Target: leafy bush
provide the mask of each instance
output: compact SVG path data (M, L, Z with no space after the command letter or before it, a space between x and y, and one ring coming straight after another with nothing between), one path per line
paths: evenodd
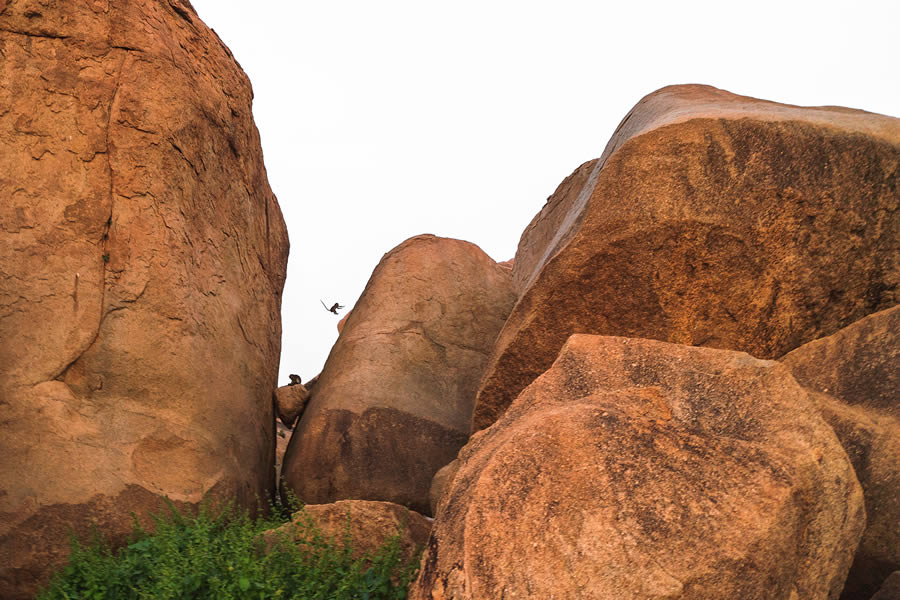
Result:
M69 565L59 572L38 600L128 600L132 599L175 600L213 599L398 600L406 597L406 591L418 565L418 555L407 562L402 559L398 536L389 541L375 554L353 559L351 543L336 544L326 539L308 519L299 521L298 526L305 529L306 543L298 545L285 539L276 543L266 553L260 532L279 526L284 519L251 518L245 513L229 510L214 512L203 506L195 517L184 515L170 505L170 514L165 517L154 516L154 533L148 533L135 521L134 541L116 553L98 534L88 545L74 540Z

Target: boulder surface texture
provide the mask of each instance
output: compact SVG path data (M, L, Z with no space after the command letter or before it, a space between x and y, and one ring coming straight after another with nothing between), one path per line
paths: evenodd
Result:
M842 600L869 600L891 573L900 569L900 305L866 317L830 336L813 341L791 352L781 359L800 384L813 391L811 395L842 443L853 465L864 492L867 521L866 529L842 596Z
M871 597L871 600L900 600L900 571L894 571L885 581L877 593Z
M521 295L500 335L480 389L473 415L473 431L491 424L529 383L550 366L569 334L584 333L649 338L678 343L744 351L761 358L776 358L807 342L830 334L867 315L897 304L900 279L900 219L896 218L900 195L900 119L842 108L801 108L738 96L704 85L666 87L644 98L621 123L600 159L585 164L561 185L522 236L512 272Z
M165 495L180 503L194 504L210 493L250 507L272 490L274 449L272 399L280 348L280 305L289 243L280 210L266 178L257 131L251 117L252 87L228 50L184 0L112 0L108 2L1 2L0 16L0 334L0 598L29 598L68 553L70 528L87 536L91 520L116 541L131 529L130 510L142 515Z
M577 335L571 337L553 366L525 390L498 422L473 436L459 454L459 468L442 500L411 599L555 598L620 600L740 598L744 600L835 600L840 592L865 523L862 493L849 460L831 429L783 364L753 358L744 353L625 338Z
M292 384L290 385L278 387L273 394L276 413L281 422L289 428L293 427L296 420L302 412L306 405L310 396L308 389L302 384Z
M455 459L438 470L433 477L429 493L429 498L431 514L437 514L441 502L459 467L459 461Z
M374 271L361 298L354 307L320 375L311 398L296 427L284 459L282 477L303 503L327 503L342 499L384 500L402 504L424 514L429 514L429 489L434 472L452 460L467 439L473 400L485 364L495 338L515 300L510 274L473 244L424 234L410 239L385 255Z
M311 532L316 531L339 547L343 547L348 533L352 543L353 557L358 558L376 553L393 537L399 536L401 555L406 562L424 547L432 526L432 521L422 515L403 506L388 502L357 500L343 500L327 504L307 505L293 515L291 522L264 534L267 546L283 541L302 544L312 541Z

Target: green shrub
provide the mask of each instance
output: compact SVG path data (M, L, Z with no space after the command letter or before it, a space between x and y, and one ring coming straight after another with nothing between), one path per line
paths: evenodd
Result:
M279 526L284 519L251 517L233 510L214 512L203 506L195 516L184 515L170 505L170 514L164 517L154 516L154 533L147 533L136 521L132 543L114 553L99 534L86 544L73 539L70 563L55 576L49 587L39 596L39 600L128 600L132 599L175 600L281 599L328 600L398 600L406 597L406 590L417 568L418 556L407 562L402 559L398 536L389 541L376 554L353 559L351 544L337 544L324 538L309 520L301 521L299 526L306 529L307 544L297 545L286 540L275 544L268 553L264 552L260 532Z

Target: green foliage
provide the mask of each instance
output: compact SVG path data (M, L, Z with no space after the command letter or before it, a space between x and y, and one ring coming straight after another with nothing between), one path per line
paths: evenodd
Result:
M400 550L399 535L390 540L375 554L357 559L352 558L352 545L347 537L339 544L325 538L309 519L301 519L298 524L306 542L298 544L285 537L275 541L269 552L265 552L261 532L279 526L284 518L250 518L247 514L228 509L217 512L203 506L196 516L183 515L172 505L166 517L154 516L154 533L148 533L136 522L132 543L115 553L98 533L87 545L73 539L69 565L57 574L49 587L39 596L39 600L195 600L206 599L398 600L403 599L418 566L418 556L405 563Z

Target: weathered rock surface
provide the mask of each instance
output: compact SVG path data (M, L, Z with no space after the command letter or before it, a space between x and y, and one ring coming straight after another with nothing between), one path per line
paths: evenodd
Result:
M293 515L292 521L265 534L266 543L269 547L280 540L304 543L309 541L310 525L318 529L325 538L332 540L341 547L348 532L353 543L353 556L357 558L375 553L390 539L399 534L401 554L406 562L424 547L432 526L431 520L403 506L388 502L357 500L344 500L333 503L317 505L307 505Z
M275 468L276 482L280 482L283 459L293 431L279 420L275 422L275 437L276 444L275 453Z
M583 165L559 188L522 236L512 272L521 295L500 335L477 398L473 416L474 431L490 425L534 378L549 367L570 333L590 333L644 338L743 351L762 358L777 358L800 345L832 333L867 315L897 304L900 279L900 221L895 217L900 198L900 119L842 108L800 108L743 97L705 86L668 86L644 98L620 125L600 159Z
M474 244L428 235L411 238L383 257L354 308L319 377L315 391L296 428L284 461L283 473L287 485L306 503L326 503L341 499L385 500L405 505L425 514L429 513L429 489L434 472L452 460L467 439L473 401L484 366L496 336L515 299L510 276Z
M870 600L900 600L900 571L894 571L884 582L879 590Z
M455 476L459 466L459 461L455 459L438 470L433 477L429 493L429 502L431 510L431 514L437 514L440 503L444 497L447 489Z
M341 318L337 325L338 334L342 333L344 326L349 318L349 317L351 313L349 312Z
M787 354L779 360L791 370L793 375L803 386L832 396L847 405L860 407L872 413L895 419L900 418L900 313L900 306L896 306L865 317L832 335L815 340Z
M572 235L570 219L577 214L579 208L584 206L593 190L591 176L596 177L595 170L599 161L593 160L581 165L560 184L541 210L532 220L523 232L515 257L509 262L512 269L515 286L518 294L525 292L548 259L559 250L567 239L564 235ZM558 235L559 239L545 239L551 235Z
M319 374L318 374L304 384L311 396L314 392L315 386L318 384Z
M900 569L900 305L866 317L832 335L806 344L781 358L801 385L817 392L811 396L818 404L824 417L832 426L852 462L864 492L867 520L867 525L841 600L866 600L874 594L888 575Z
M865 523L861 489L838 439L785 367L776 362L757 360L744 353L625 338L573 335L551 368L526 389L498 422L473 436L459 454L459 469L441 504L411 599L551 598L707 600L713 598L773 600L835 599L839 594Z
M128 2L3 2L0 14L0 107L0 353L0 598L27 598L67 554L69 528L86 535L90 519L115 538L131 528L130 512L157 507L160 495L193 504L208 494L220 494L248 507L273 489L273 421L271 396L280 347L280 300L288 247L286 229L265 175L257 130L252 122L250 83L225 46L184 0L136 0Z
M288 428L293 427L294 423L305 407L308 401L310 394L306 387L302 384L291 384L284 386L278 387L274 393L275 406L278 417Z

